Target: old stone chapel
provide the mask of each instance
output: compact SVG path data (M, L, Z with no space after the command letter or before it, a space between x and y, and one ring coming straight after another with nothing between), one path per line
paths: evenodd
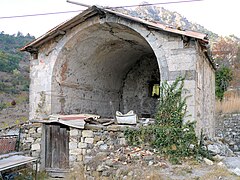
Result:
M213 136L214 119L215 85L214 64L209 55L209 43L206 34L185 30L176 29L159 23L149 21L123 14L113 10L93 6L68 21L61 24L46 33L21 49L23 51L27 51L31 53L30 67L30 76L31 80L30 89L30 120L37 120L42 118L46 115L55 114L66 114L87 113L100 115L102 117L112 117L112 109L125 113L132 109L137 113L139 117L151 117L154 115L158 98L153 94L153 91L161 81L174 81L176 77L186 75L185 86L185 96L191 95L187 100L188 112L187 120L193 120L197 121L197 132L199 133L202 128L209 136Z

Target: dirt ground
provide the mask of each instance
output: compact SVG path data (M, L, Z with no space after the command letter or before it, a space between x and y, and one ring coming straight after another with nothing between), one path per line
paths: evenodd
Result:
M23 93L16 95L12 95L6 94L4 93L0 94L0 104L6 104L0 110L0 129L2 129L16 125L23 123L27 121L28 121L29 110L28 99L28 93L24 92ZM15 104L13 106L12 103L14 100Z
M181 165L172 165L168 162L163 162L153 165L142 166L139 164L128 164L124 166L120 166L116 171L112 171L113 174L107 175L109 176L105 176L100 172L94 172L91 174L95 178L84 178L83 171L84 171L81 166L72 171L67 177L62 179L88 180L92 179L101 180L149 180L207 180L240 180L240 176L238 176L229 171L226 167L218 165L216 162L212 165L208 165L203 162L199 163L195 161L189 161Z

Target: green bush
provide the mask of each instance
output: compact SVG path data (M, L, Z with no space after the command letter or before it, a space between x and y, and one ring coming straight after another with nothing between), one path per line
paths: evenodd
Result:
M10 54L5 52L0 51L0 71L6 72L10 72L14 70L15 69L19 68L19 58L20 58L19 56L14 54Z
M181 163L181 160L185 157L197 157L205 153L201 146L198 142L198 139L195 133L195 122L183 122L183 119L186 113L186 98L182 98L182 94L184 82L184 78L178 77L175 82L170 85L166 82L163 82L160 88L160 94L159 103L157 109L156 118L155 116L156 121L154 125L144 126L136 130L130 129L125 130L125 136L127 140L130 145L139 145L146 144L158 149L160 153L164 154L169 158L172 163Z
M182 125L182 121L186 113L186 109L187 107L186 102L186 98L182 98L181 94L182 94L183 87L184 83L184 78L178 77L171 85L166 82L161 83L160 93L159 104L158 102L157 112L155 117L156 119L156 123L159 125L173 126L177 126L181 127Z
M229 85L229 84L233 77L231 69L228 67L224 66L218 69L217 70L215 74L216 78L215 76L215 87L216 85L215 90L216 98L220 100L221 101L223 100L224 94L224 93L227 89Z
M7 107L7 104L2 102L0 102L0 111Z

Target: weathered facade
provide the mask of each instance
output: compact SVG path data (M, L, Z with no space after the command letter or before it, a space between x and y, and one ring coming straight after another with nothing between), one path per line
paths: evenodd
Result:
M189 31L185 31L171 28L155 22L150 22L119 13L115 11L99 8L94 6L90 8L68 21L56 27L26 46L21 50L30 52L32 54L30 70L31 83L30 86L30 120L36 120L44 118L44 116L52 114L65 114L86 113L97 114L103 117L112 117L114 111L119 110L125 113L132 109L141 117L150 117L154 116L156 107L157 99L153 94L153 87L161 81L167 81L172 82L179 76L186 76L184 96L190 96L187 100L188 109L188 115L185 120L197 121L197 134L202 128L208 136L213 136L214 123L214 105L215 99L214 90L215 86L214 81L214 66L209 56L208 49L208 41L205 34Z

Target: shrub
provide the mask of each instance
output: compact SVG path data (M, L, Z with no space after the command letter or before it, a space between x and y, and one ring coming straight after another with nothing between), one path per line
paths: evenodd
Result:
M0 111L7 107L6 103L2 102L0 102Z
M163 82L160 88L160 94L159 103L157 108L156 119L156 124L149 126L144 126L138 129L139 130L127 129L125 132L125 136L127 140L130 145L135 145L148 144L153 147L158 149L161 154L167 155L172 163L180 163L183 158L192 156L197 157L200 155L205 153L202 149L200 144L198 144L198 140L194 130L195 126L195 122L188 122L184 123L183 120L186 113L186 98L182 98L182 94L184 82L184 78L178 77L175 82L170 85L166 82Z
M230 68L224 66L224 67L219 68L216 72L215 83L215 87L216 85L215 90L216 98L220 100L221 101L223 100L224 94L224 93L227 89L231 80L232 80L233 74L232 76L232 72Z

